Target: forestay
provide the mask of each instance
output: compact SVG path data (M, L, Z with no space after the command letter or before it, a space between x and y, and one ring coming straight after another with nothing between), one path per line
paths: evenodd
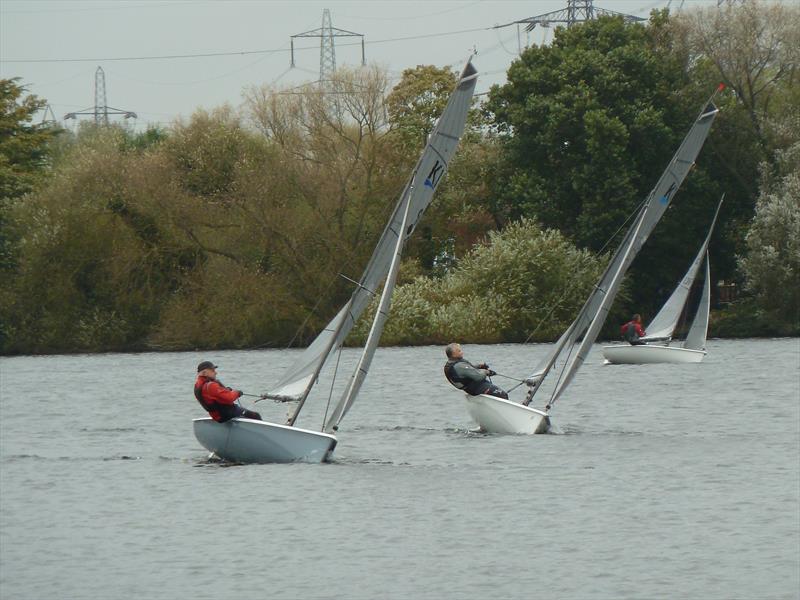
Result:
M724 197L723 195L719 202L707 235L697 255L679 284L658 313L646 329L647 334L643 341L663 339L671 339L687 301L693 284L705 256ZM705 341L705 333L703 333L701 347Z
M634 223L629 229L594 290L573 322L560 338L553 349L538 366L531 378L540 382L545 378L565 349L571 349L580 336L585 333L580 348L569 360L548 404L548 409L557 397L561 395L584 360L596 338L605 316L616 294L620 280L668 207L678 189L693 166L718 112L712 101L708 101L641 208ZM541 389L538 385L533 394Z
M412 233L431 201L435 190L446 173L465 125L467 115L471 105L477 78L477 69L468 61L450 98L447 105L429 138L428 142L401 195L390 219L380 238L368 264L349 300L267 394L271 398L289 400L301 400L290 423L294 422L324 363L330 354L340 346L388 273L401 232L405 231L406 237ZM414 180L418 173L422 180L422 185L414 185Z

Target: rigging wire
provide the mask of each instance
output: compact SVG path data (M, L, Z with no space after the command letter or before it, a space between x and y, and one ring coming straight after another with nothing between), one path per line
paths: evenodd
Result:
M535 333L537 333L541 327L552 315L555 310L567 296L571 292L576 288L577 282L575 278L570 278L571 285L567 286L561 295L546 314L539 322L531 333L528 335L523 343L528 343ZM631 211L625 220L618 228L606 241L597 253L602 254L610 244L626 226L632 217L636 215L647 200L645 197L637 206L633 211Z
M551 408L554 403L555 395L557 389L564 375L564 371L563 367L568 363L575 349L574 341L569 347L566 355L563 359L563 363L562 368L558 369L559 373L552 390L547 405L547 409ZM598 252L602 253L626 226L633 216L637 215L643 206L649 199L649 194L637 206L633 211L631 211L625 220L611 236L607 240ZM524 343L527 343L530 339L547 319L551 316L557 306L559 306L569 292L573 290L575 286L573 285L567 287L545 316L540 321L536 327L526 339ZM537 392L546 374L547 373L543 373L536 388ZM517 384L508 391L512 391L522 384ZM556 370L555 362L551 370Z
M325 424L327 417L332 398L336 376L338 373L340 361L343 350L343 344L341 344L338 351L337 355L337 359L330 387L329 394L325 409L320 432L321 431L324 432Z
M310 319L316 312L323 300L329 296L329 293L337 281L334 277L328 284L324 291L324 293L319 295L316 302L296 331L295 334L284 349L291 349L297 338L304 329Z

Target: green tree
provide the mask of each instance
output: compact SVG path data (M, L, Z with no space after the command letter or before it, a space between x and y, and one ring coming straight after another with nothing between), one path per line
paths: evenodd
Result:
M491 210L491 193L487 185L487 176L499 158L498 147L492 136L486 134L486 119L479 109L473 108L468 115L467 124L456 154L449 167L447 180L438 190L431 207L418 228L406 252L407 256L415 258L424 272L442 274L479 239L499 224ZM450 69L426 65L404 70L401 80L386 99L391 141L397 150L395 154L407 170L411 168L446 105L458 79L458 74Z
M673 90L682 88L685 82L682 68L656 48L647 27L625 24L621 18L601 18L570 29L559 28L551 46L531 47L509 68L507 85L493 87L487 105L497 129L505 138L506 170L497 177L496 190L499 205L510 218L535 215L545 227L557 227L581 245L598 250L645 196L664 167L693 115L675 103Z
M708 61L721 80L734 91L749 119L753 130L764 151L769 155L775 136L770 130L769 122L775 103L781 104L780 98L784 90L794 87L800 77L800 7L776 3L769 4L755 0L739 3L728 3L724 6L685 12L676 18L676 27L685 29L685 40L693 56Z
M747 254L740 259L740 266L745 276L747 289L754 294L759 310L769 321L796 335L800 330L800 141L789 150L780 154L775 170L771 170L766 166L760 195L757 203L755 216L746 238Z
M581 247L603 249L639 203L647 196L719 80L705 58L694 53L686 40L686 30L676 26L666 11L654 12L648 26L624 24L620 18L602 18L568 29L558 29L552 46L531 48L510 66L507 85L492 89L487 108L494 116L496 128L504 140L504 158L492 180L498 209L511 219L523 215L536 218L545 226L560 229ZM726 201L711 250L716 279L725 279L734 276L736 244L752 214L758 163L762 156L745 112L732 93L725 91L714 100L722 109L703 151L668 212L632 267L632 309L647 315L663 302L702 238L719 196L726 191ZM731 169L739 172L734 180Z
M265 270L286 279L297 301L309 312L316 311L309 324L309 333L326 322L330 314L351 292L350 284L338 274L357 279L403 186L404 176L389 138L384 101L389 86L385 71L374 68L360 71L338 70L334 86L338 93L330 95L313 86L295 91L264 88L250 90L247 95L248 117L269 145L270 167L250 172L241 184L243 205L253 238L265 240L261 263Z
M188 192L211 199L221 200L231 192L237 163L242 154L247 137L238 118L231 107L225 106L209 113L201 109L192 116L188 125L180 122L175 125L166 143L166 151L173 161L180 174L180 182Z
M33 189L35 184L45 175L48 164L50 143L60 130L49 125L32 123L35 114L46 106L46 101L33 95L25 95L27 89L19 84L20 78L0 79L0 273L13 269L16 262L16 246L18 241L8 223L8 214L14 199L19 198ZM2 325L0 325L0 336L2 336Z
M436 122L446 106L450 94L457 81L457 74L448 68L440 68L430 65L420 65L412 69L404 69L400 82L394 87L386 100L386 106L390 123L405 147L415 148L424 145Z
M541 229L535 222L523 219L508 226L501 232L492 232L485 243L476 245L448 274L440 278L421 276L395 289L392 302L392 316L387 322L381 341L387 345L445 343L455 340L474 343L494 343L504 341L550 341L558 336L574 318L604 268L604 261L587 250L578 250L558 231ZM377 304L375 300L354 331L353 340L362 340L368 331Z
M46 101L33 95L26 95L26 88L19 83L20 78L0 79L0 274L6 282L14 277L18 268L20 236L24 233L15 226L10 215L16 202L35 187L45 176L48 170L51 141L59 134L60 130L50 125L33 123L34 115L46 106ZM12 326L1 308L12 300L7 284L0 293L0 348L4 347Z
M774 165L778 153L797 142L800 117L800 81L797 66L800 61L800 8L783 4L749 1L745 3L731 3L711 9L690 10L680 13L665 23L664 29L671 53L683 62L691 80L683 95L701 101L708 89L720 82L728 87L716 100L721 111L703 154L703 165L710 184L725 192L726 198L716 236L711 248L715 279L738 279L736 256L747 252L746 235L752 220L759 192L761 164Z
M20 78L0 79L0 199L17 198L31 190L47 165L48 157L48 145L59 130L47 124L34 124L33 119L35 114L46 106L47 102L33 95L25 95L26 89L19 84Z
M48 183L15 205L10 214L13 228L20 232L18 267L0 306L3 321L8 324L4 352L97 351L144 347L147 336L158 319L164 299L177 289L183 272L192 269L198 258L193 249L172 236L153 210L163 182L159 179L149 156L123 150L127 133L115 127L97 129L87 134L63 156Z

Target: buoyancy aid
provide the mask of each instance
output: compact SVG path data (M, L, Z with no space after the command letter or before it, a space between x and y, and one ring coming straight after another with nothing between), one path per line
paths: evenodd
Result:
M644 335L644 331L639 323L632 320L622 326L621 330L623 337L623 339L629 342L637 340Z
M201 405L216 422L225 422L236 416L237 412L234 404L225 404L211 400L206 399L203 393L206 387L215 380L204 377L198 377L194 390L194 394L196 398Z
M459 363L464 363L471 368L477 370L471 363L462 358L460 359L447 361L444 367L444 374L447 380L455 387L463 390L472 395L478 395L484 392L491 384L484 378L479 380L460 375L455 367Z

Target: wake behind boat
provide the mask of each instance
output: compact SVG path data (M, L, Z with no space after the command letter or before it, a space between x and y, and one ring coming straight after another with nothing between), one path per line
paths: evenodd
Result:
M464 129L477 80L477 71L469 59L444 110L433 131L406 185L362 275L349 300L323 329L272 389L263 397L282 402L296 402L287 423L280 424L237 417L222 424L209 418L194 419L194 431L197 439L205 448L226 460L248 463L291 462L295 461L320 462L330 460L337 443L336 432L342 419L352 405L366 377L388 315L403 248L433 198L433 194L446 173ZM321 431L298 428L295 423L327 359L338 350L384 280L383 292L359 362L339 402L328 412Z
M718 112L712 97L702 108L698 117L656 185L645 200L608 266L576 318L531 376L521 381L528 385L528 393L523 404L487 395L466 396L467 410L483 431L493 433L516 434L546 433L550 426L550 413L554 404L563 394L587 356L603 324L618 291L625 273L663 215L681 184L693 166ZM543 409L534 409L529 406L549 374L555 370L559 361L563 362L558 379Z
M647 335L639 340L644 343L635 345L619 344L602 347L606 364L643 364L666 363L684 364L701 362L706 354L705 346L710 312L710 263L708 253L708 247L719 212L724 198L724 194L719 202L706 237L698 253L681 281L653 320L646 328ZM689 294L704 258L705 260L705 277L703 290L696 313L686 338L681 346L671 345L672 337L689 299Z

